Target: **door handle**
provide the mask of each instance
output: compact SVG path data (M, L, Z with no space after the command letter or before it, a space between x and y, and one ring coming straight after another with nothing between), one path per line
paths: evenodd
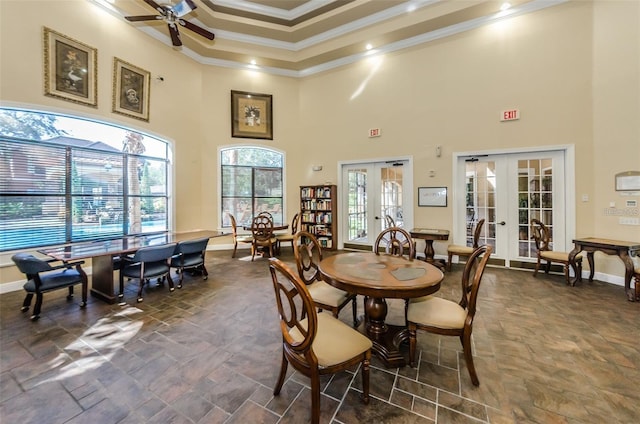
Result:
M503 226L506 225L506 222L504 221L502 221L497 224Z

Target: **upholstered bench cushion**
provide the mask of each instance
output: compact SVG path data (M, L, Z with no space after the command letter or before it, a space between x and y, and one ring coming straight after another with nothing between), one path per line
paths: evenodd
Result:
M371 348L372 344L371 340L356 330L335 318L330 313L317 313L318 321L318 329L312 345L312 348L317 358L320 367L327 367L342 363L355 357ZM293 339L299 342L305 339L295 326L290 332ZM307 319L300 322L302 326L306 328Z
M317 281L307 286L307 287L312 299L317 302L326 305L337 307L343 303L349 295L347 292L336 288L322 281Z
M464 327L464 323L467 316L467 311L456 303L439 297L431 296L426 296L415 302L410 302L407 311L407 321L421 324L421 325L452 329L459 329Z

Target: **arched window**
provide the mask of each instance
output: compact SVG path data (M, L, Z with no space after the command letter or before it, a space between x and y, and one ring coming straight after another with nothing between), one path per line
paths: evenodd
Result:
M0 251L37 247L89 240L97 240L132 235L164 232L169 229L169 195L167 182L171 172L171 153L167 142L132 130L74 117L0 107Z
M250 146L244 146L221 149L221 207L222 227L231 227L229 214L233 214L240 226L251 225L252 217L263 211L271 212L275 224L283 224L283 171L284 157L282 153L267 148Z

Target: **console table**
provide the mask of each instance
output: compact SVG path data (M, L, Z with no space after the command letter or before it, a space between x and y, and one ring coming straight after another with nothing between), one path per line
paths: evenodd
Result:
M594 271L594 261L593 257L595 251L600 251L608 255L617 255L623 262L625 266L625 292L629 301L635 301L635 293L631 292L630 284L634 271L634 265L630 256L635 256L640 254L640 242L632 242L589 237L587 238L574 239L573 241L575 248L569 253L569 263L574 272L574 278L570 281L573 287L578 279L577 268L575 260L576 255L583 250L587 252L587 257L590 269L589 281L593 281Z

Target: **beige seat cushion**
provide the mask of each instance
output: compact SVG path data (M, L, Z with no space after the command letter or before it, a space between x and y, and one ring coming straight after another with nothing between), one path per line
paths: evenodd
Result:
M439 297L431 296L426 296L409 303L407 314L407 321L429 326L448 329L460 329L464 327L464 323L467 315L467 311L456 303Z
M330 313L318 313L318 330L312 346L314 352L321 367L327 367L347 361L372 348L372 341L362 334L335 318ZM295 326L289 333L295 341L302 341L304 338ZM300 322L305 329L306 327L307 319Z
M290 234L286 234L282 233L284 234L275 234L276 238L280 241L292 241L294 237L294 235Z
M337 307L343 303L349 295L347 292L336 288L322 281L317 281L307 286L307 287L312 299L317 302L330 306Z
M544 251L539 255L544 259L548 259L556 261L568 261L569 257L569 253L567 252L549 251ZM575 258L578 259L578 257Z
M236 239L239 242L245 242L252 243L253 241L253 236L237 236Z
M465 255L470 255L473 253L474 249L473 247L457 245L449 245L447 249L447 251L454 254Z

